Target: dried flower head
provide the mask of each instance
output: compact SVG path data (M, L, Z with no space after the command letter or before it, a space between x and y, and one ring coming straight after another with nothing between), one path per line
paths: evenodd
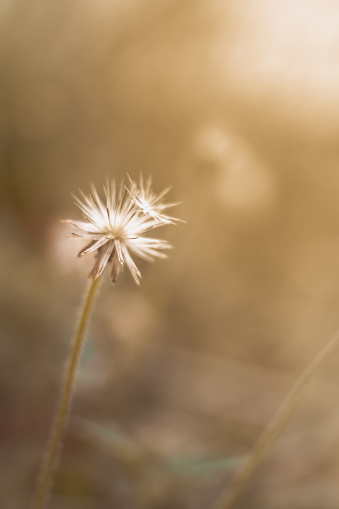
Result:
M163 213L165 209L178 205L178 203L162 203L161 200L169 191L170 187L167 188L158 195L152 191L152 184L151 177L148 178L145 185L141 174L138 186L128 175L130 185L127 189L131 200L143 213L150 216L154 219L165 223L174 224L181 220L167 215Z
M114 283L124 266L126 264L135 282L139 285L141 274L130 254L130 252L148 261L152 261L156 258L163 258L167 256L161 251L171 247L166 241L145 237L145 232L169 223L173 223L175 219L164 216L160 211L167 207L158 203L167 190L158 196L150 192L151 182L145 187L140 179L140 189L135 182L130 179L130 187L127 194L123 185L117 193L115 181L104 186L105 200L101 199L93 185L90 194L86 195L81 191L81 198L75 197L75 201L87 222L68 220L64 221L75 227L76 231L70 234L75 237L79 237L89 240L89 244L84 247L78 254L79 257L97 250L96 261L88 276L94 279L101 275L108 262L112 262L111 276ZM147 198L150 206L140 206Z

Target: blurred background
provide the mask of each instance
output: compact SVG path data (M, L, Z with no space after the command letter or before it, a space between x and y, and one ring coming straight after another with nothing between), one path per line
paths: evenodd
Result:
M240 0L82 1L2 0L0 7L0 503L6 509L25 509L32 496L67 356L93 257L75 258L83 243L67 237L68 228L59 219L81 219L71 195L80 188L87 192L92 181L100 189L107 176L121 181L127 172L133 177L152 175L155 191L171 185L169 200L183 202L172 213L187 222L158 232L174 246L169 259L152 265L137 261L144 278L139 290L126 272L114 287L106 273L94 310L50 507L54 509L208 509L229 482L300 372L339 326L339 8L336 0ZM306 392L296 414L236 507L244 509L330 509L339 507L339 379L337 350Z

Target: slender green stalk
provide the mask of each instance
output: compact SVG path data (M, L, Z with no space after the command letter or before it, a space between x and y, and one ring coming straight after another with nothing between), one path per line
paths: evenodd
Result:
M100 278L91 281L87 295L84 302L84 305L79 324L67 364L65 375L65 380L61 390L60 397L50 435L45 458L42 467L32 508L35 509L42 509L46 504L52 482L53 475L56 467L56 463L72 399L75 381L85 337L85 334L99 283Z
M254 473L260 464L277 440L292 414L300 398L302 391L312 376L332 351L339 341L339 330L325 345L305 369L296 381L275 415L262 435L259 439L245 463L235 475L227 489L221 496L213 507L213 509L229 509L233 508L239 497L246 488Z

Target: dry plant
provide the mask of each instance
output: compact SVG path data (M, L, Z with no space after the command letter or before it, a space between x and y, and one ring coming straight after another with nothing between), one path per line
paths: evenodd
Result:
M339 330L324 346L316 356L305 369L295 382L288 394L264 432L255 445L244 464L235 475L230 484L218 499L212 509L232 509L235 505L241 495L246 489L253 476L257 469L275 444L281 433L289 420L300 399L303 390L309 381L321 365L328 357L337 345L339 340Z
M81 199L74 198L86 221L65 220L77 230L70 235L89 240L89 244L79 252L78 257L96 251L96 261L88 276L92 280L85 298L79 324L74 341L70 350L63 384L43 463L33 504L33 509L42 509L46 505L67 420L71 405L75 382L87 328L101 276L107 264L111 262L111 276L114 284L126 264L136 284L140 284L141 274L130 254L131 252L148 261L167 256L161 251L171 247L166 241L145 237L144 233L167 224L175 224L175 219L164 214L165 209L176 204L164 204L161 200L168 190L167 189L158 195L152 192L150 177L145 185L141 176L139 185L129 178L129 189L122 184L118 193L114 181L104 186L105 200L101 199L93 185L91 194L87 195L81 192Z

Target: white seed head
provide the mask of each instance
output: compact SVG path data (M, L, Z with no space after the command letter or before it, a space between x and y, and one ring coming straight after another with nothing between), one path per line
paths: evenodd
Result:
M94 186L92 186L90 194L86 195L81 191L81 198L75 197L75 202L81 211L85 221L64 220L65 222L73 226L76 230L70 234L90 241L78 254L79 257L97 250L95 263L88 276L94 279L101 275L108 262L112 263L111 273L112 281L115 283L121 271L126 264L135 282L139 285L141 276L140 272L131 256L131 253L151 262L156 258L162 258L167 257L162 251L171 247L166 241L145 237L144 234L150 230L170 223L174 224L175 219L163 214L164 209L175 204L162 204L160 200L168 191L167 189L158 196L151 191L151 179L144 187L142 177L140 179L140 187L129 177L129 189L122 185L118 193L114 182L104 185L105 200L100 198Z
M170 187L166 188L158 195L152 191L152 182L150 176L145 183L141 174L138 186L128 175L129 183L129 188L127 188L131 201L145 214L150 216L154 219L170 224L174 224L182 220L164 214L165 209L178 205L178 203L162 203L162 198L170 191Z

